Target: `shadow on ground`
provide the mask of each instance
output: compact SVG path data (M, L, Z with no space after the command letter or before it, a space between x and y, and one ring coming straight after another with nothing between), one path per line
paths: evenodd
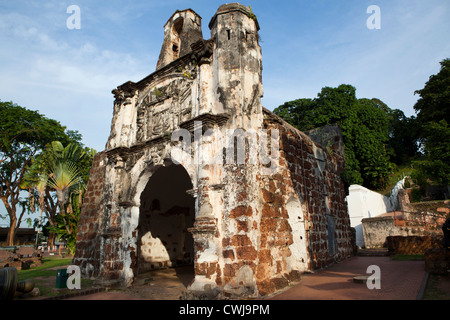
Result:
M179 300L183 293L194 278L194 273L193 266L182 266L184 267L171 268L151 271L143 273L137 276L130 287L120 290L121 293L144 300Z

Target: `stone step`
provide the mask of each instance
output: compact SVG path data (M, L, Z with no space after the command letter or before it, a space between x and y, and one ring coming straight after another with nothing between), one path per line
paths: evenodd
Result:
M374 249L358 249L358 251L357 255L360 256L387 256L388 254L388 249L386 248L376 248Z

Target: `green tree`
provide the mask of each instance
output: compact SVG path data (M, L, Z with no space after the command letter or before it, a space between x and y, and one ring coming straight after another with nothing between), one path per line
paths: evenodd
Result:
M440 62L441 68L438 74L430 76L423 89L415 91L420 97L414 106L419 121L424 124L430 122L439 122L440 120L444 120L448 123L450 123L450 59L448 58Z
M415 91L420 97L414 107L417 113L417 119L421 126L419 137L423 147L423 156L414 163L415 168L419 170L435 183L443 185L448 185L450 181L450 129L449 125L450 121L450 59L447 58L440 62L441 68L439 72L435 75L430 76L423 89Z
M336 88L324 87L315 99L300 99L287 102L273 111L303 132L308 130L326 125L337 124L341 127L344 141L344 149L346 161L346 167L341 176L347 184L361 184L367 187L379 189L383 188L392 169L389 159L387 144L389 139L389 114L390 110L380 99L356 99L356 89L352 86L344 83Z
M48 153L45 151L49 148L48 144L43 151L35 157L32 158L30 166L27 167L24 176L20 185L22 189L27 189L29 194L29 199L31 210L35 212L33 203L37 201L39 204L39 208L40 212L37 227L41 228L43 227L42 220L42 214L45 214L44 218L47 218L47 224L52 225L55 223L58 207L57 199L54 197L48 184L49 176L49 171L44 159ZM56 234L52 233L44 232L48 238L47 242L50 248L54 245Z
M32 158L42 150L46 144L55 139L66 142L70 139L65 132L66 128L55 120L49 119L35 111L29 110L11 102L4 102L0 101L0 197L5 207L9 217L10 223L9 231L7 237L7 245L13 245L15 233L21 222L25 210L17 217L17 207L21 201L20 187L27 167L31 164Z
M423 156L413 162L413 165L416 170L414 174L414 178L422 177L426 177L427 179L422 178L421 181L423 181L422 186L424 186L429 183L433 183L444 186L450 184L450 127L444 119L438 122L431 121L423 125L423 130L424 140L423 144L424 148L424 152Z
M299 99L292 101L286 102L274 110L276 114L292 125L305 131L310 130L316 128L314 116L314 112L316 105L315 100L304 98L306 99Z
M392 165L389 158L388 149L387 145L389 140L389 119L388 114L390 110L383 102L378 99L359 99L356 108L356 119L352 124L353 135L348 139L354 139L355 143L354 148L357 160L360 165L360 172L363 179L363 185L373 189L379 190L384 188L389 176L392 171Z
M409 165L412 160L419 155L419 136L421 129L420 125L416 117L412 116L410 117L406 117L403 111L397 109L390 111L389 145L389 154L391 161L398 166Z

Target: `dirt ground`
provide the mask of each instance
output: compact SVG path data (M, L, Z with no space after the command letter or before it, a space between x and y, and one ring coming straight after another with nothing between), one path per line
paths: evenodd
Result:
M151 271L138 275L131 286L127 288L113 289L108 289L109 294L116 294L120 297L126 297L127 299L146 300L179 300L183 293L194 277L193 266L171 268ZM69 289L61 289L55 288L56 282L56 276L46 276L44 277L37 277L33 278L36 287L40 288L40 295L37 297L32 297L28 295L17 295L15 299L26 300L38 300L52 298L66 294L77 293ZM92 281L87 283L82 279L81 291L93 288ZM84 299L83 294L72 299ZM62 269L67 268L64 266L60 266L51 269ZM99 299L101 299L102 293L98 293Z
M133 284L133 285L125 289L119 290L123 293L145 300L178 300L186 289L194 277L193 266L187 266L185 267L173 268L151 271L138 275Z

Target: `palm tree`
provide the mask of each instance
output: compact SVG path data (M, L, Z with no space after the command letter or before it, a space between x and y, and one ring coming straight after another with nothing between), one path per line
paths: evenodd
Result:
M67 241L69 252L74 253L76 236L82 197L85 188L85 184L82 178L82 175L77 165L83 162L85 158L89 156L78 144L70 144L64 148L60 142L53 142L52 147L54 159L49 171L49 175L48 186L56 191L58 201L59 213L55 218L55 224L49 228ZM78 197L75 208L72 206L74 197Z
M66 216L73 213L70 202L67 208L66 207L67 201L68 203L70 193L74 191L72 189L81 190L83 189L81 177L79 171L75 165L70 161L66 159L61 159L54 167L49 175L49 186L56 190L57 197L60 210L59 214L60 214L65 222L68 222L68 218L70 218ZM70 229L70 225L67 223L65 223L65 227L69 235L74 231Z
M48 204L53 203L50 193L51 191L56 192L57 206L59 209L59 213L47 214L50 224L49 230L64 238L70 244L69 249L73 253L74 249L77 226L84 189L87 179L79 168L89 169L95 150L90 150L87 152L77 144L70 144L65 147L58 141L53 141L45 150L33 163L27 173L27 182L24 187L33 187L38 191L41 210L45 212L44 205L44 199ZM55 236L51 236L48 244L53 245Z

